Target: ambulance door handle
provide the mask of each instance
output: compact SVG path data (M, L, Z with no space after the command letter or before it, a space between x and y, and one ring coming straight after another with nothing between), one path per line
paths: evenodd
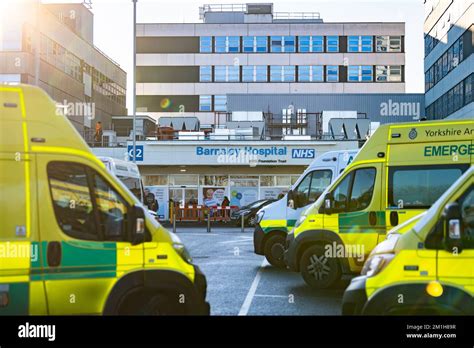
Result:
M62 254L62 247L60 242L54 241L52 241L48 243L47 250L47 262L49 267L57 267L61 264Z
M399 222L399 218L398 213L399 212L393 211L390 213L390 222L391 226L397 226Z
M371 226L375 226L377 223L377 216L375 212L374 211L370 211L372 212L369 212L369 223Z

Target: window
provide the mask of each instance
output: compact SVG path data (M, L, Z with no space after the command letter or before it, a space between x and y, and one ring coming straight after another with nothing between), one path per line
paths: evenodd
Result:
M266 82L267 80L267 66L243 66L242 71L242 81L245 82Z
M401 66L377 66L376 69L376 82L400 82L402 81L401 74Z
M316 201L327 187L328 187L331 182L332 176L332 172L329 170L319 170L312 172L312 176L311 187L309 195L309 202L311 203Z
M339 52L339 37L337 36L327 36L326 39L327 40L326 45L326 51L329 52Z
M211 53L212 51L212 37L210 36L203 36L205 37L200 37L200 52L203 53Z
M443 166L423 166L395 167L389 169L389 205L393 207L400 207L404 209L427 209L456 181L469 166L464 166L447 165Z
M376 172L375 168L363 168L355 171L355 177L352 186L350 198L348 201L348 211L358 211L366 209L369 206L372 199L374 186L375 184Z
M214 81L217 82L239 82L240 78L240 70L239 66L215 66L214 71Z
M303 53L310 52L323 52L324 50L324 40L323 36L299 36L299 44L298 51Z
M240 52L240 37L238 36L219 36L215 37L215 52L220 53L233 53Z
M402 37L400 36L376 36L376 52L401 52L401 45Z
M271 52L279 53L282 52L295 52L295 36L271 36Z
M79 164L68 162L50 162L47 168L49 184L56 218L62 231L73 238L97 241L125 240L127 223L127 206L125 202L107 182L90 168Z
M348 36L348 52L372 52L373 50L372 45L373 47L373 41L372 36Z
M333 209L338 212L351 212L363 210L369 206L372 199L376 176L376 168L364 168L362 169L358 169L348 174L338 185L332 194L334 203Z
M210 66L200 66L200 82L212 82L212 67Z
M295 66L271 66L270 69L270 81L273 82L294 82L295 80Z
M324 79L323 66L299 66L298 69L298 81L301 82L323 82Z
M199 111L211 111L212 107L212 97L209 95L202 95L200 96L199 97Z
M349 196L349 192L350 184L352 176L352 173L350 173L339 183L332 193L333 201L334 201L333 206L334 211L345 211L347 207L347 201Z
M268 46L267 37L265 36L244 36L243 39L243 52L248 53L263 53L268 52Z
M227 96L225 95L216 95L214 98L214 111L227 111Z
M474 249L474 187L472 184L469 189L463 195L459 200L460 208L461 206L462 225L464 226L463 247L465 248Z
M332 172L329 170L319 170L307 174L305 178L300 182L298 186L294 191L295 197L297 201L297 205L300 207L305 206L317 200L326 187L330 184L332 176Z
M372 80L372 66L349 66L348 69L348 81L351 82L371 82Z
M338 82L339 80L339 67L337 66L326 66L326 81L329 82Z
M21 81L21 74L0 74L0 83L20 83Z
M99 234L105 237L105 240L121 240L126 235L127 219L126 221L127 211L127 207L124 200L118 195L116 191L109 186L98 174L94 173L94 195L98 212L100 228Z

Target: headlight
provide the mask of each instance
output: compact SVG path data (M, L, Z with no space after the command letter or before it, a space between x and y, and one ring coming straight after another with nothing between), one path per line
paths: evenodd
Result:
M190 264L192 263L192 258L186 247L181 243L172 243L173 247L175 250L181 257L184 261Z
M395 255L393 254L380 254L370 257L365 263L361 272L361 275L366 275L367 277L371 277L376 275L379 273L391 262Z
M265 212L264 210L259 210L256 215L256 223L260 223L262 220L264 216Z
M297 228L306 220L307 216L305 215L301 215L297 222L296 221L295 228Z

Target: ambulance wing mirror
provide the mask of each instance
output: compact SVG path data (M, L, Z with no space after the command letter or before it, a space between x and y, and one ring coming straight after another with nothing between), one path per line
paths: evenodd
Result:
M331 214L333 207L334 199L331 193L327 193L324 198L324 202L320 209L320 212L323 213L327 214Z
M462 250L463 227L462 218L461 208L457 202L452 202L454 203L449 203L445 206L443 214L445 226L445 233L444 237L445 241L445 247L447 251L455 253L460 253Z
M136 245L145 242L146 238L145 219L145 214L143 208L140 206L136 205L131 208L130 221L129 225L130 229L130 241L132 245Z
M287 206L292 209L295 209L295 197L294 192L293 190L289 190L287 196Z

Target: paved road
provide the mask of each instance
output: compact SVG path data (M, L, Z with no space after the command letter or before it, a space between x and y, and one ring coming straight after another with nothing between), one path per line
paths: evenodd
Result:
M313 290L306 285L299 274L275 268L269 265L263 257L253 253L253 229L247 228L243 234L239 228L213 228L212 233L206 233L205 227L199 228L192 228L178 227L177 233L186 245L194 259L194 262L200 266L208 279L208 293L207 298L211 305L211 315L339 315L342 295L349 282L347 279L341 281L336 288L328 290Z

